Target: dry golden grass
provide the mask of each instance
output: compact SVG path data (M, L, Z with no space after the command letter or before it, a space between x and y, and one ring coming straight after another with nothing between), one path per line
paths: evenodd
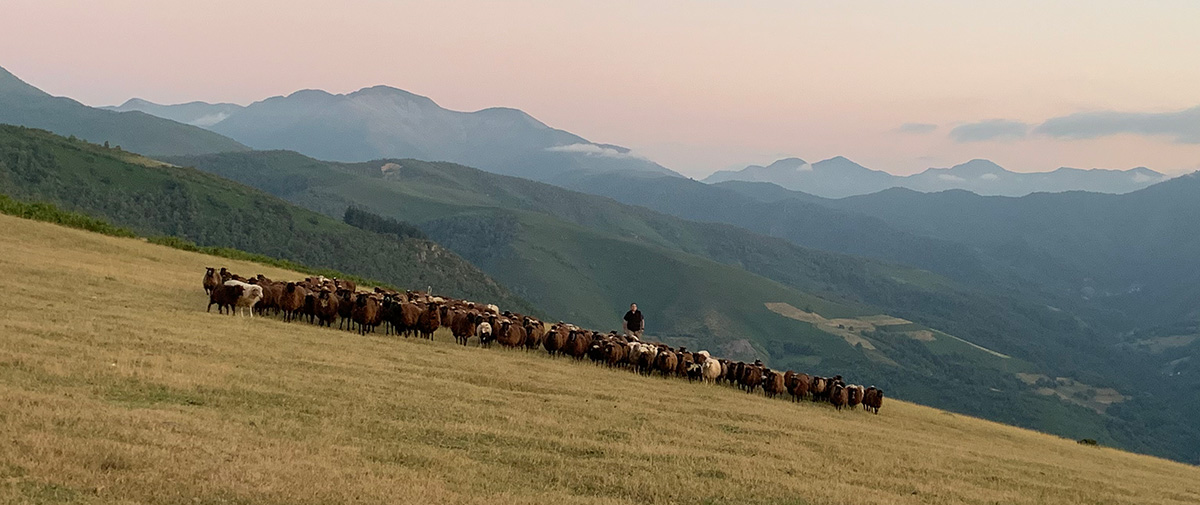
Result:
M0 253L0 503L346 503L687 503L1200 504L1200 468L1099 448L889 399L880 416L750 396L732 389L634 375L534 353L456 347L445 334L432 342L353 334L264 318L246 319L204 313L205 298L199 286L203 266L220 263L215 258L3 216ZM284 278L286 272L232 262L233 270Z

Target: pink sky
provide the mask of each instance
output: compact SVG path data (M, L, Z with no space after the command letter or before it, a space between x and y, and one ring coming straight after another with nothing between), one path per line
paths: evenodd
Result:
M716 169L796 155L812 162L841 154L870 167L902 174L986 157L1016 171L1049 170L1060 166L1122 168L1144 165L1171 174L1200 169L1200 144L1129 134L1085 140L1062 140L1034 134L1022 139L955 142L948 134L955 126L996 118L1031 124L1080 111L1172 112L1200 106L1200 1L1117 2L1096 0L1072 2L854 2L749 0L637 1L258 1L6 0L0 20L0 65L51 94L70 96L90 105L116 104L135 96L166 104L195 100L245 103L309 87L342 93L381 83L429 96L445 107L465 111L500 105L521 108L545 122L595 141L625 145L687 175L702 176ZM938 125L932 132L917 134L894 131L904 122Z

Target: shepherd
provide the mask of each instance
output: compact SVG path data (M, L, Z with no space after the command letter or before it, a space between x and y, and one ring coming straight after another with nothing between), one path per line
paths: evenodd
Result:
M623 326L625 335L640 341L645 326L643 314L639 311L636 303L631 303L629 311L624 315Z

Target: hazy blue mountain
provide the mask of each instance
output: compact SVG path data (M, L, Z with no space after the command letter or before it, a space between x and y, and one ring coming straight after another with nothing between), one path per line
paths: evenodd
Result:
M162 105L138 98L133 98L118 106L101 107L100 108L122 112L129 111L138 111L179 122L206 128L222 121L243 108L238 104L224 103L211 104L199 101L173 105Z
M766 167L751 165L739 171L718 171L703 181L710 183L736 181L772 183L784 188L828 198L839 198L868 194L896 187L928 192L962 189L986 196L1022 196L1038 192L1087 191L1102 193L1120 194L1138 190L1168 179L1164 174L1142 167L1126 170L1060 168L1050 172L1019 173L1010 171L988 160L976 159L948 168L931 168L923 172L908 176L895 176L885 172L866 168L841 156L813 164L809 164L797 158L782 159Z
M64 136L73 136L96 143L109 143L130 151L153 155L187 155L248 150L246 146L211 131L137 111L120 112L89 107L69 98L52 96L26 83L0 67L0 123L45 129Z
M703 182L716 183L731 181L766 182L775 184L782 187L830 198L837 198L875 192L895 186L895 177L888 173L869 169L843 157L837 157L812 164L798 158L788 158L777 161L767 166L751 165L739 171L719 171L706 178Z
M223 114L229 117L205 127L258 149L287 149L320 159L349 162L402 157L461 163L497 173L551 182L563 174L575 171L603 172L632 171L679 175L655 163L636 156L624 147L591 142L577 135L550 127L520 110L508 108L490 108L472 112L453 111L441 107L429 98L387 86L376 86L345 94L333 94L319 90L302 90L289 95L272 97L241 108L199 103L165 107L140 101L121 106L184 120Z

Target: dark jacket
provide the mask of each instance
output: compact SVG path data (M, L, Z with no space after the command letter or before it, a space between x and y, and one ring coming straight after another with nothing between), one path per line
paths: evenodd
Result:
M630 311L625 314L624 319L625 322L629 331L640 331L643 329L644 319L642 314L639 309L638 311Z

